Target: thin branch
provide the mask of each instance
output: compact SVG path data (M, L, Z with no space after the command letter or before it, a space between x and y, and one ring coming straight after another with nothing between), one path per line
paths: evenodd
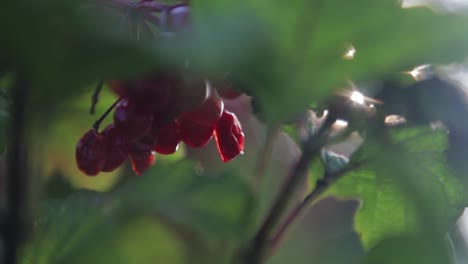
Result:
M317 181L315 189L304 198L303 201L296 206L287 217L285 221L281 224L274 236L272 237L269 250L272 252L274 251L283 239L286 232L292 225L292 224L298 217L307 207L324 193L328 188L331 185L339 179L344 175L361 167L365 162L358 162L350 165L343 169L332 174L325 174L323 178Z
M90 113L92 116L95 112L95 109L97 104L99 100L99 95L102 89L104 82L103 80L100 80L97 85L93 94L91 98L91 102Z
M99 129L99 127L102 122L107 116L115 107L122 99L123 98L120 98L116 100L104 113L93 125L93 127L97 132Z
M269 213L264 222L251 242L246 250L244 257L246 262L250 264L255 264L262 263L269 244L271 234L274 229L280 220L292 196L302 180L307 174L309 167L310 160L314 157L320 154L321 149L326 143L328 135L329 129L336 119L330 115L329 115L322 126L316 134L312 136L305 142L302 156L296 164L275 201Z

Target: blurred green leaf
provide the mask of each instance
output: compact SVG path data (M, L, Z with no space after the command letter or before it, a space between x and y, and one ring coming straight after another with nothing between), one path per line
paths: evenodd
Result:
M37 110L43 108L48 108L83 90L87 84L112 76L125 74L129 75L137 73L156 65L159 57L153 48L147 45L135 42L123 37L116 24L105 11L93 16L87 15L94 3L90 1L83 2L47 0L41 1L19 0L4 3L0 11L0 32L3 37L0 46L2 51L1 55L13 69L25 72L32 79L33 87L31 98Z
M57 263L66 258L78 247L82 246L89 240L93 239L95 233L101 226L115 223L113 218L106 218L107 214L103 210L105 196L90 192L81 192L62 200L47 200L41 211L41 215L35 222L35 233L33 238L25 247L22 252L21 259L21 263L34 263L43 264Z
M425 234L427 235L418 237L412 236L402 236L389 238L384 240L371 249L364 262L364 264L391 264L395 263L402 264L454 264L453 260L450 255L448 249L447 241L442 237L435 236L431 234Z
M385 131L381 131L377 140L369 139L359 152L359 157L369 161L364 168L346 175L335 184L328 193L342 197L360 197L362 201L362 208L357 212L355 227L361 235L364 248L370 248L383 239L394 236L430 232L437 234L447 231L449 224L456 220L466 202L464 188L452 174L446 164L444 152L447 144L445 132L421 128L404 128L393 130L389 135L389 140L385 141Z
M233 172L216 175L197 175L191 163L180 162L171 164L160 164L140 178L136 178L122 188L106 195L92 192L79 192L62 200L48 200L42 210L41 216L36 222L36 234L23 250L21 263L127 263L134 261L141 263L153 263L158 260L165 263L184 263L185 257L184 252L192 254L183 247L181 241L165 229L170 228L179 235L185 232L195 233L191 240L185 239L184 243L198 243L191 248L198 248L198 262L203 263L203 250L208 254L215 254L220 262L224 254L229 254L244 239L249 229L253 204L253 198L247 185ZM209 243L214 241L223 246L213 252L204 248L203 243ZM159 222L165 223L165 228Z
M426 8L401 9L396 1L391 0L375 1L368 0L348 1L297 0L289 2L246 0L233 3L226 1L204 1L196 4L200 16L217 13L217 18L231 17L240 14L254 16L261 29L259 34L264 39L263 48L255 53L244 54L244 59L250 62L236 73L240 81L237 88L246 90L256 96L264 115L268 121L282 120L329 95L338 88L343 88L348 80L359 80L379 75L406 71L417 65L425 63L442 63L454 60L462 60L468 53L468 38L461 34L468 24L468 17L459 15L438 15ZM342 57L351 46L357 50L354 59L347 60ZM217 24L214 20L208 24Z
M160 163L142 177L126 186L119 194L124 202L128 207L154 211L159 216L171 222L190 228L207 238L218 239L243 239L248 233L253 210L255 205L253 195L250 189L240 176L233 171L228 170L212 175L197 175L194 166L189 162L181 161L171 165Z

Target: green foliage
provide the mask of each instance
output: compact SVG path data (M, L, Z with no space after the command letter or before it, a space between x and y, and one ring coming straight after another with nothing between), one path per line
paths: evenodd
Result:
M311 1L297 0L289 2L245 0L232 3L228 1L205 1L196 4L201 16L215 12L222 17L232 17L241 13L255 16L261 26L261 36L267 41L262 50L246 54L244 58L250 62L239 75L243 88L255 95L260 104L266 120L273 122L284 119L307 106L328 96L337 88L343 87L348 79L357 80L385 74L410 70L414 66L424 63L441 63L459 59L468 54L467 46L468 38L459 34L466 26L468 19L463 16L436 15L426 8L402 9L392 0L376 1L361 0L344 2L336 0L330 1L315 0ZM355 47L357 51L354 60L344 60L343 56L349 46ZM242 40L258 43L258 37ZM252 56L259 58L256 63Z
M388 135L383 130L376 133L374 139L369 139L365 145L355 156L356 160L364 159L367 163L363 168L347 175L337 182L328 193L344 197L360 197L362 201L362 207L356 216L356 229L361 235L363 244L366 248L370 248L383 239L390 236L416 234L428 232L441 235L460 213L466 203L464 188L446 165L444 153L447 144L445 132L419 128L399 128Z
M407 70L422 63L443 63L461 59L468 54L468 39L463 33L468 22L468 16L436 15L426 8L402 9L393 0L324 1L320 0L269 1L265 0L218 1L194 1L195 30L186 36L153 42L129 40L119 27L125 15L107 11L94 15L93 1L20 0L3 2L0 11L0 75L22 73L32 85L31 95L26 95L31 138L42 143L33 146L37 160L49 159L44 167L66 156L65 166L74 166L72 149L85 123L91 125L90 121L76 116L86 115L90 92L97 81L114 77L135 75L148 70L188 61L195 71L210 77L228 73L236 88L253 95L263 118L268 123L279 124L312 105L320 105L349 80L367 80ZM234 250L244 246L252 236L256 195L234 170L198 175L190 162L161 162L141 178L132 179L122 187L105 194L81 191L62 200L54 199L47 200L36 223L34 235L22 250L21 263L213 263L224 263L233 258ZM465 189L445 160L447 141L445 133L428 129L403 127L386 130L371 128L364 145L350 160L326 152L322 158L314 157L311 179L314 183L326 173L335 172L351 163L365 161L365 166L344 176L325 194L348 198L361 198L362 205L355 218L355 227L368 254L364 263L447 263L449 259L443 236L467 202ZM6 132L9 115L9 100L0 95L0 150L7 144ZM355 58L348 60L342 57L349 47L357 48ZM74 100L86 94L86 103L75 105ZM100 101L107 103L115 99L108 95ZM287 127L288 131L297 135L295 127ZM93 180L80 178L90 186ZM101 103L97 112L103 112L105 108ZM63 113L59 120L55 112Z
M190 245L210 253L210 244L228 242L216 255L228 254L230 249L244 239L249 228L254 201L249 189L234 172L221 173L215 177L211 175L197 175L192 165L186 162L179 162L175 168L174 164L166 165L161 164L141 178L132 180L120 189L108 194L101 194L85 191L74 194L62 200L47 200L36 224L35 236L23 250L22 263L127 263L134 261L141 263L152 263L156 260L166 263L186 263L189 252L184 246ZM180 240L183 231L193 233L191 240ZM205 256L198 252L200 262ZM208 248L203 250L204 242Z

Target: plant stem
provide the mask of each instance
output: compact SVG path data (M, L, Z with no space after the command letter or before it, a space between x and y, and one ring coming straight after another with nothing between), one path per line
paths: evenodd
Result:
M307 174L309 167L310 160L317 155L319 155L322 148L325 144L329 129L336 119L330 115L329 115L322 126L317 133L309 138L304 144L303 154L291 172L273 205L268 215L255 236L250 243L244 256L248 264L257 264L262 263L269 244L271 233L279 222L291 198L301 181Z
M95 109L97 104L99 100L99 95L102 89L104 82L103 80L100 80L97 85L91 99L91 104L90 113L91 115L95 113Z
M270 242L269 248L270 252L275 250L279 244L282 240L286 232L291 226L292 224L304 210L306 208L313 202L318 198L327 190L329 186L335 182L344 175L362 166L363 162L358 162L360 163L355 163L339 171L332 174L325 174L323 178L317 181L315 189L304 198L302 202L297 205L290 213L285 220L280 226L276 232L273 236Z
M9 135L11 140L11 144L8 149L7 160L7 214L4 227L5 243L5 264L16 264L18 251L24 235L24 228L25 219L24 214L27 208L27 197L23 194L27 193L28 188L27 183L27 161L25 135L25 117L27 94L29 87L28 81L23 74L18 74L17 78L15 81L15 87L11 90L12 94L12 107L11 109L12 115L9 131Z
M122 99L123 98L120 98L116 100L104 113L93 125L93 128L97 131L99 131L99 127L102 122L115 107Z

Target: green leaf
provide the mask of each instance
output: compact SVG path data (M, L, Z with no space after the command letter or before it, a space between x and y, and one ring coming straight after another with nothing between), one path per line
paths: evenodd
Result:
M27 243L22 252L20 263L33 263L44 264L57 263L63 259L66 259L76 248L81 246L89 240L93 239L94 234L106 221L106 213L100 209L105 208L105 196L90 192L79 192L63 200L48 200L41 209L41 215L35 222L35 233L33 239ZM110 219L109 223L112 223L112 219Z
M182 161L171 165L159 164L139 179L131 183L119 193L124 204L129 207L153 211L162 218L191 229L207 238L218 239L233 239L238 240L244 238L248 233L255 203L250 189L234 171L230 170L220 172L213 175L197 175L193 164Z
M24 72L33 85L31 98L35 111L45 108L50 110L50 107L83 90L87 84L116 75L131 75L155 66L159 56L152 47L143 43L137 43L123 36L116 29L117 21L111 19L109 14L104 11L94 16L88 15L92 9L85 4L92 6L94 3L50 0L40 1L21 0L5 3L0 10L0 33L3 37L0 46L2 51L0 56L5 58L12 70Z
M449 252L449 247L446 240L442 237L435 236L431 234L427 234L424 236L402 236L389 238L377 244L368 254L363 264L373 264L377 263L382 264L394 264L392 263L407 264L423 263L426 264L451 264L455 262Z
M253 205L253 197L247 185L233 171L214 175L197 175L191 163L180 162L171 164L157 164L154 169L139 178L135 178L122 188L108 194L99 194L91 192L80 192L61 200L48 200L41 212L41 216L36 222L36 231L32 240L23 248L20 263L128 263L134 261L141 263L152 263L156 260L166 263L184 263L188 250L203 263L212 263L202 261L207 255L220 261L244 240L250 227ZM198 253L186 248L185 244L190 244L190 248L197 249ZM176 235L184 237L183 243ZM168 227L174 232L169 232Z
M239 80L238 89L246 90L254 95L267 121L274 122L298 113L312 103L323 100L337 89L347 86L347 80L359 80L373 78L377 75L385 75L407 71L420 64L431 63L442 63L463 59L468 53L468 38L461 34L468 23L468 17L460 15L438 15L426 8L401 9L395 0L372 1L368 0L346 1L296 0L285 3L276 1L259 0L246 0L233 3L226 1L208 1L197 4L200 14L217 13L221 17L232 17L240 13L246 16L253 16L257 26L262 29L259 34L263 39L263 50L244 54L244 58L250 62L236 73ZM342 57L351 45L357 50L353 60L347 60ZM217 24L215 20L209 24ZM252 46L258 42L251 42Z
M362 207L357 213L355 226L357 231L361 236L364 247L368 249L380 241L388 237L426 232L438 234L445 232L449 226L458 216L466 201L464 188L452 174L446 163L444 153L447 143L445 132L419 128L393 129L385 140L386 131L380 131L377 141L370 137L360 151L359 159L367 160L366 166L359 170L347 174L335 184L328 193L342 197L358 197L362 199Z

